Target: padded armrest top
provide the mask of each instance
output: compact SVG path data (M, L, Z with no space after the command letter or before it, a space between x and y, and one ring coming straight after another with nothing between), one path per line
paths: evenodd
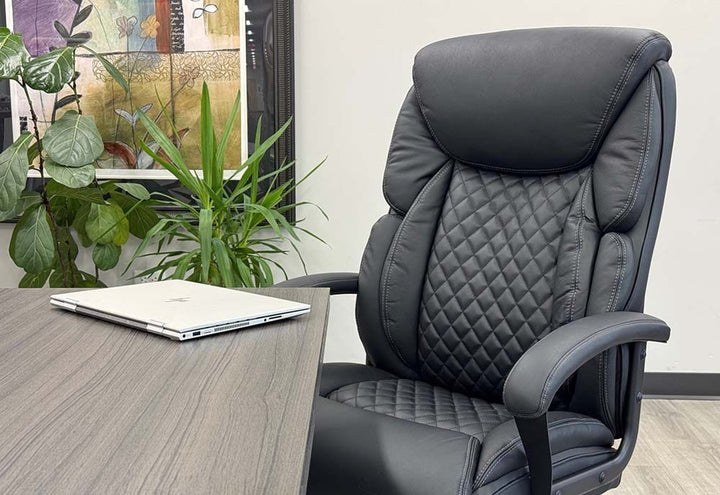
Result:
M626 312L615 312L586 317L557 328L530 348L515 364L505 383L503 396L506 407L516 417L534 418L543 415L547 410L558 389L580 366L609 348L622 344L634 342L652 341L667 342L671 330L663 321L645 314Z
M358 274L350 272L339 272L335 273L327 273L315 274L294 278L275 284L276 287L295 287L299 288L306 287L325 287L330 288L330 294L356 294L358 289Z

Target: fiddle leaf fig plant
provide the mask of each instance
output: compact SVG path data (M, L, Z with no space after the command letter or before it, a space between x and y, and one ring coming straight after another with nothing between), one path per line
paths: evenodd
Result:
M161 279L173 278L229 287L252 287L273 285L273 267L286 274L280 259L292 249L303 260L297 245L300 232L319 240L313 233L286 219L286 212L302 203L286 204L285 200L293 189L321 166L322 161L300 180L281 181L282 173L294 164L288 163L266 174L261 174L260 165L263 158L289 126L289 121L263 143L260 139L260 124L257 129L254 153L243 163L229 168L225 167L225 155L239 108L241 95L237 95L228 120L219 135L214 128L208 87L204 83L200 105L200 126L199 130L202 162L202 176L189 167L176 143L151 119L139 110L139 118L154 142L159 144L159 150L153 150L147 142L142 144L143 150L177 178L191 192L192 200L187 203L166 195L160 195L158 202L178 208L181 213L166 213L160 221L151 228L133 256L131 263L140 256L152 256L159 260L156 265L136 276L155 274ZM157 247L144 253L151 242Z
M77 10L72 26L54 25L68 44L32 58L25 47L21 36L4 27L0 28L0 77L18 84L26 98L31 120L31 132L22 132L12 145L0 153L0 221L19 217L12 234L9 253L15 264L26 272L19 287L89 287L104 286L99 277L99 271L113 269L118 263L122 247L131 234L143 239L158 221L157 213L148 205L149 193L142 185L109 181L101 184L95 176L95 163L104 151L104 143L92 116L83 115L76 83L79 76L75 68L75 51L84 49L99 60L122 89L129 87L121 74L105 58L83 46L90 38L88 32L73 34L73 30L92 13L92 4L81 9L82 0L76 0ZM33 90L56 96L49 124L42 131L32 95ZM94 273L83 272L77 265L80 246L92 251ZM41 185L38 191L26 191L26 184L29 170L40 179ZM71 93L61 97L63 91Z

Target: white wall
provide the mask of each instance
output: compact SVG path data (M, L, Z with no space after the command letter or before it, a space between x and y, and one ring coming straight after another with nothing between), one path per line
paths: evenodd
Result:
M648 289L646 311L669 321L674 331L669 345L652 345L648 359L648 370L699 371L720 372L720 303L715 285L720 276L716 254L720 243L720 166L713 146L720 135L720 101L714 93L720 71L717 59L720 48L720 2L716 0L611 0L587 2L572 0L536 0L496 2L473 0L296 0L296 81L298 173L302 174L327 155L328 163L299 190L299 199L318 202L331 216L329 223L311 209L300 213L308 217L307 226L322 236L331 247L309 241L304 245L309 271L357 271L370 226L387 210L380 189L388 145L399 107L411 83L411 65L416 50L435 40L459 35L525 27L565 25L617 25L650 27L665 33L675 45L671 64L678 80L679 100L676 143L667 198ZM349 296L334 297L326 351L327 361L348 360L362 362L365 357L354 326L354 299ZM0 286L15 286L20 275L8 258L0 255ZM11 226L0 225L0 249L6 253ZM291 274L301 274L300 265L292 261Z

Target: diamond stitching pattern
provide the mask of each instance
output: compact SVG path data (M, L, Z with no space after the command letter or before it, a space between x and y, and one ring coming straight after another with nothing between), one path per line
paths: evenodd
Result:
M361 382L345 386L329 394L328 398L346 405L426 425L461 432L482 439L492 429L501 423L512 418L502 405L489 403L481 399L473 398L422 382L405 379L391 379L385 380Z
M516 361L529 347L551 329L554 275L560 239L569 209L588 170L561 174L529 177L495 173L457 164L449 188L429 260L420 311L418 351L422 378L452 390L496 399L500 398L505 378Z

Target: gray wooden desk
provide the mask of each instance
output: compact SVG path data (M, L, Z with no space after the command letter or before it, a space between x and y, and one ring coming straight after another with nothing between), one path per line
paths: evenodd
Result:
M325 335L329 292L325 289L270 289L258 291L312 304L312 313L295 319L182 343L51 308L48 301L53 289L1 289L0 294L0 494L25 493L185 493L304 494L312 429L312 410Z

